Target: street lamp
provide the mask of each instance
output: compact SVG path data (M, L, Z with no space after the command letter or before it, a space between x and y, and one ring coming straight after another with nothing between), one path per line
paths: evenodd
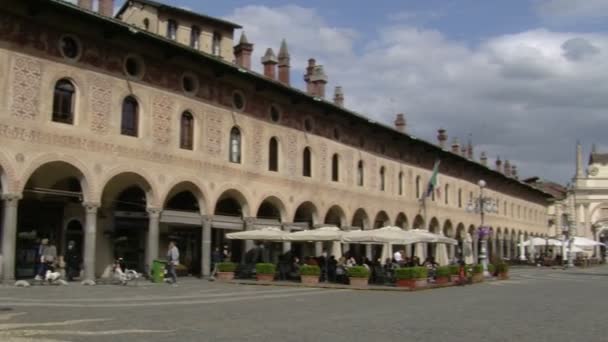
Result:
M567 258L567 267L574 267L573 256L572 250L574 237L574 221L570 220L569 215L565 213L562 218L563 223L562 226L562 232L564 236L563 244L562 253L564 259L563 261L565 267L566 265L566 256ZM567 250L567 255L564 254Z
M490 229L484 225L484 218L486 213L498 213L498 206L495 200L491 198L483 196L483 191L487 184L484 180L479 180L478 185L480 190L478 199L470 200L465 210L470 213L480 213L481 222L478 235L481 242L481 249L479 255L479 261L483 267L484 276L489 277L490 275L488 271L487 243L487 239L490 231Z

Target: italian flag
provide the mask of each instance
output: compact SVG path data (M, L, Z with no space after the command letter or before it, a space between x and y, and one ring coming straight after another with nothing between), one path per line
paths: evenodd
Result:
M433 192L438 186L438 173L440 162L440 160L437 160L434 165L431 177L428 184L426 194L425 192L425 197L427 197L431 196Z

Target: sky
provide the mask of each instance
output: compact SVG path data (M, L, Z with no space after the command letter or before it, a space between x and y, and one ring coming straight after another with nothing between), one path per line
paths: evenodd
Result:
M345 106L381 122L392 124L396 113L405 113L408 133L435 143L438 128L447 129L449 145L455 137L463 144L471 137L477 159L481 150L486 152L493 166L496 156L517 165L521 177L537 176L565 184L574 176L576 141L582 142L586 154L595 142L599 151L608 152L608 141L605 137L608 100L608 0L520 0L498 1L476 0L411 0L407 1L267 0L163 0L169 4L242 24L250 42L254 44L253 69L261 71L260 57L269 46L277 53L281 39L286 38L291 53L292 79L296 87L303 88L302 77L307 59L312 57L324 66L329 78L328 97L332 97L334 86L342 86L345 93Z

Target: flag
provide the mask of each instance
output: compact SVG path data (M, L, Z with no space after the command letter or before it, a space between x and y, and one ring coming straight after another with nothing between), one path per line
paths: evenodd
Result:
M437 160L434 165L431 177L428 184L426 194L425 192L425 197L427 197L431 196L436 189L438 185L438 172L439 168L440 160Z

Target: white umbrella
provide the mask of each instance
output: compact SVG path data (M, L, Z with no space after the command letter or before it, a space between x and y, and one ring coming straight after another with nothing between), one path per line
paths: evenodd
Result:
M449 261L446 244L439 244L436 246L435 253L435 261L441 266L445 266L449 265Z
M332 241L332 245L331 254L332 255L337 259L341 257L342 255L342 244L338 241Z
M465 238L463 245L463 252L465 264L469 265L474 263L473 251L473 247L472 243L473 243L471 235L468 233L466 233Z
M284 241L339 241L344 233L340 228L331 226L322 227L315 229L305 230L291 233L284 236Z
M290 234L278 228L274 227L264 227L259 229L253 230L243 231L234 233L230 233L225 236L229 239L242 240L248 240L271 241L283 241L284 235Z
M416 243L415 246L415 256L419 258L420 262L422 262L426 259L425 254L426 254L425 251L426 244L422 243Z
M575 237L574 236L572 245L579 247L587 247L602 246L606 246L605 244L594 240L582 237Z
M519 257L520 261L524 261L526 260L525 255L524 236L520 234L519 237L519 242L520 240L519 247L520 247L519 252Z
M543 246L547 245L552 246L561 246L562 242L559 240L552 238L545 238L535 237L526 241L519 244L519 245L527 247L532 246Z
M342 241L348 243L384 244L389 243L401 245L406 245L418 242L429 242L432 240L427 237L421 238L410 233L410 231L406 231L399 227L389 227L391 226L370 230L352 231L347 233L342 236Z
M380 260L380 261L383 265L387 259L392 259L392 245L389 243L387 243L382 245L382 252Z
M419 238L421 242L431 242L436 243L456 245L458 244L457 240L441 235L432 233L426 230L418 229L407 230L408 233L413 235L417 238Z

